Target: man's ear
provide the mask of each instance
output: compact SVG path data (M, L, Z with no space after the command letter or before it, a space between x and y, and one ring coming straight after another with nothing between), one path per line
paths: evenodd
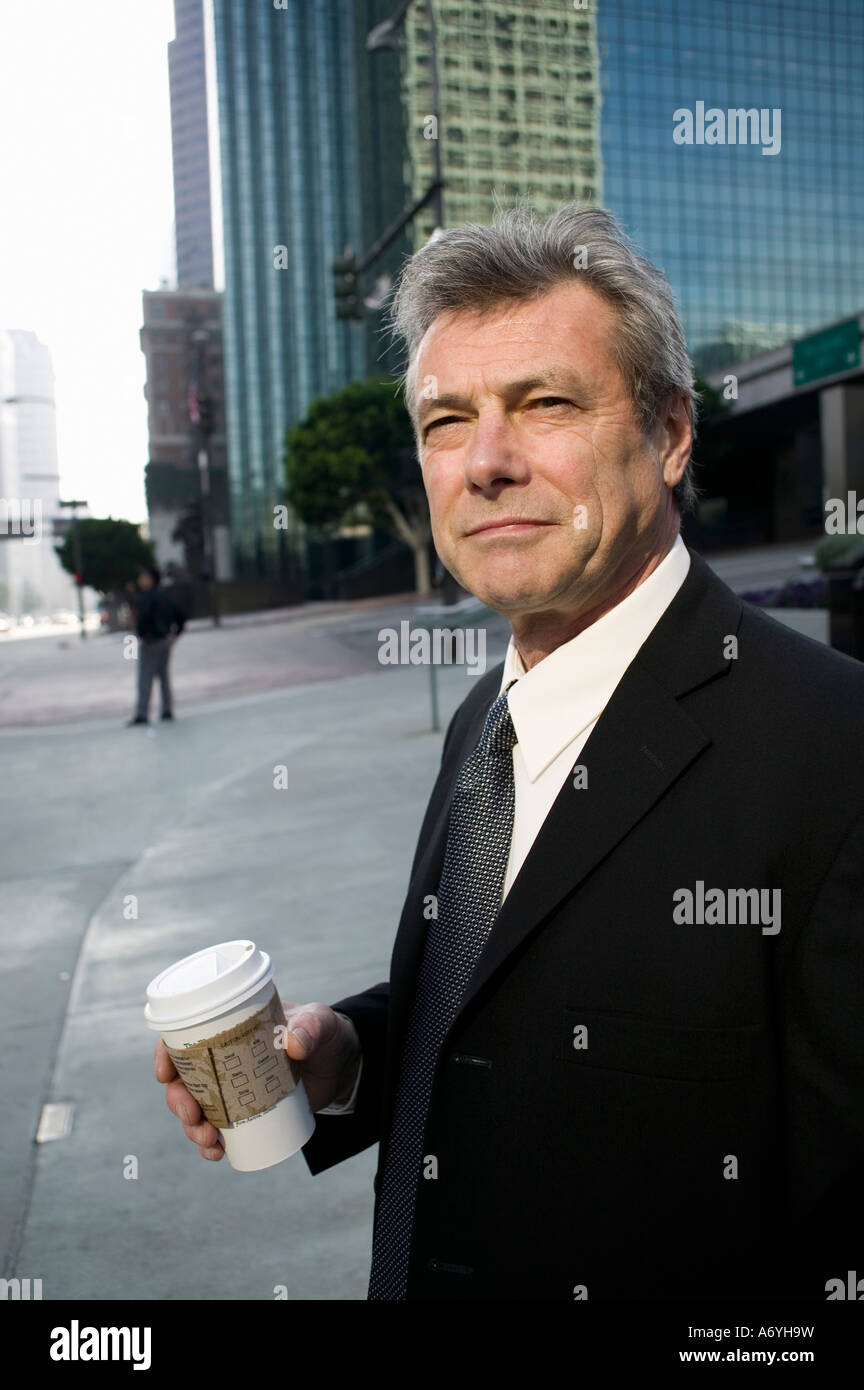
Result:
M690 397L685 393L676 393L667 400L662 417L658 424L658 442L665 483L672 489L681 480L691 455L693 434Z

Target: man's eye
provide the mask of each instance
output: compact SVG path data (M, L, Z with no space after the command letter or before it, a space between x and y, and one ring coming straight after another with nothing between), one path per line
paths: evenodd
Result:
M547 405L570 404L572 403L565 398L557 397L536 398L529 402L530 406L539 405Z
M426 428L426 435L433 429L441 425L459 421L461 417L449 416L451 417L441 417L434 420L429 423Z

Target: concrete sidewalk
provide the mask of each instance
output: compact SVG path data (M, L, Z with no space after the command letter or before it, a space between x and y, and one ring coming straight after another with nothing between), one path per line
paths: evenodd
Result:
M151 1070L154 1039L142 1017L148 979L177 957L219 940L248 935L272 954L283 1000L330 1002L385 979L419 825L437 771L443 734L430 732L427 669L377 666L373 673L189 707L177 724L130 731L104 719L68 726L22 728L4 733L2 888L6 905L0 985L8 1075L0 1187L8 1277L42 1278L45 1299L273 1299L275 1285L286 1285L290 1299L364 1299L369 1272L375 1148L313 1178L301 1156L254 1175L202 1160L168 1110ZM33 1141L43 1101L69 1101L75 1108L71 1137L37 1147ZM462 667L439 670L443 724L474 684ZM274 767L287 765L289 789L274 790ZM123 1178L131 1156L137 1160L138 1178ZM504 655L501 643L487 652L490 666Z
M220 616L220 626L226 628L287 623L316 621L323 618L348 619L358 613L373 613L382 608L409 608L422 599L410 591L361 599L349 600L312 600L295 605ZM186 628L191 631L213 629L213 622L211 617L201 617L188 620ZM421 601L439 601L436 595Z
M419 607L415 596L395 596L352 604L311 605L272 613L243 615L216 629L202 619L189 626L172 650L170 671L176 712L181 718L189 705L379 670L377 632L412 617ZM112 718L120 725L134 712L137 675L137 641L131 633L99 633L83 642L76 634L48 637L0 646L0 729ZM505 637L509 631L505 620L489 612L488 629ZM158 687L153 686L150 719L159 719ZM442 626L446 624L446 609L442 609Z

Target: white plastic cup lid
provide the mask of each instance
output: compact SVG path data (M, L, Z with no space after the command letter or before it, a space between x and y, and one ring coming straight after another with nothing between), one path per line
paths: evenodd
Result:
M147 987L146 1021L155 1032L191 1027L241 1004L258 992L273 977L270 956L246 938L212 946L181 959L156 976Z

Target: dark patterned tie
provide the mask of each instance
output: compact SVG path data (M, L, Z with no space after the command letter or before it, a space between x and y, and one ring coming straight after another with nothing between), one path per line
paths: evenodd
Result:
M461 768L453 791L445 856L437 897L437 917L430 920L406 1043L387 1156L381 1182L368 1296L371 1301L405 1299L417 1187L424 1155L424 1130L439 1051L500 908L512 834L515 799L512 752L516 739L505 690L488 711L480 741Z

